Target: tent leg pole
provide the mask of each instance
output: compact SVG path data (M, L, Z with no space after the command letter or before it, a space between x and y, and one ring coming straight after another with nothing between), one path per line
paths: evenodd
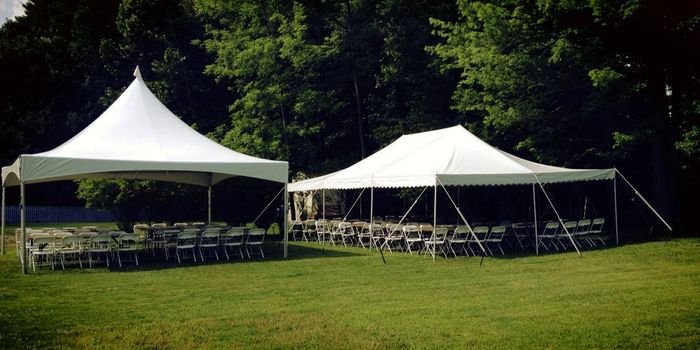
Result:
M372 238L374 227L373 218L373 214L374 194L374 190L372 186L370 194L370 234L369 249L371 253L372 245Z
M536 195L535 187L535 183L533 183L532 186L533 208L533 217L534 225L535 237L535 241L536 255L540 254L539 253L539 244L538 233L537 216Z
M322 213L323 227L324 225L323 232L323 237L322 239L325 244L326 227L325 216L325 189L326 188L322 189Z
M26 219L25 196L25 187L24 182L20 182L20 215L21 237L21 242L17 242L21 245L21 249L22 259L21 257L22 273L27 274L26 234Z
M619 236L618 219L617 198L617 196L616 175L613 179L613 184L614 204L614 213L615 229L616 245L619 245Z
M0 250L0 254L4 255L5 253L5 199L6 193L4 184L3 182L2 189L2 203L1 224L1 233Z
M434 195L433 226L433 231L432 235L433 239L433 262L437 261L436 260L436 231L437 227L436 222L437 214L437 180L434 186Z
M284 191L284 203L283 207L284 213L283 218L284 240L284 253L283 251L284 258L288 258L288 232L287 228L288 224L287 216L288 206L288 190L287 185L285 182Z
M207 221L208 225L212 225L212 175L210 172L208 175L208 209L207 214L208 212Z

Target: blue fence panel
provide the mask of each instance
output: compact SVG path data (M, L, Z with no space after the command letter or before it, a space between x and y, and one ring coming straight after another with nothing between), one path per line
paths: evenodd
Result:
M118 218L110 211L93 208L75 207L45 206L27 206L26 219L28 223L68 222L114 222ZM11 224L20 224L20 213L19 206L6 206L6 223Z

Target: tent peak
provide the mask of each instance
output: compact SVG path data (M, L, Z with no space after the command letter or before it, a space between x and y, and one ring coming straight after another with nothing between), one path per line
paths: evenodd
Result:
M140 80L143 81L140 70L138 65L137 65L133 74L134 76L135 77Z

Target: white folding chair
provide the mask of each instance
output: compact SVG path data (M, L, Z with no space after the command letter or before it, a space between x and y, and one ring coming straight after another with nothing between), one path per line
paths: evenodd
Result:
M184 259L186 257L188 250L192 255L193 261L196 262L196 256L195 249L197 241L197 235L195 231L184 231L177 234L176 238L176 242L175 251L178 263L182 263L181 262L180 252L182 251Z
M440 254L443 254L447 259L447 252L445 248L448 229L443 227L438 227L433 229L431 235L424 240L425 249L433 256Z
M352 227L352 224L348 222L340 222L338 225L338 232L340 232L342 242L344 246L350 246L354 245L355 233Z
M140 250L139 237L136 233L121 233L117 239L118 240L117 255L119 267L122 267L122 262L121 253L124 253L128 255L131 254L136 266L138 266L138 251ZM133 261L131 260L124 260L127 261Z
M555 243L556 239L560 226L559 222L549 222L545 224L545 225L542 231L538 236L539 243L546 249L544 250L549 251L549 246L548 248L547 242L551 243L556 250L559 251L557 244Z
M201 260L204 261L203 250L208 250L211 256L212 250L217 261L219 260L218 251L219 244L220 230L216 228L209 228L204 231L201 235L200 242L198 248L200 255Z
M83 237L77 235L73 235L64 237L61 242L56 251L60 257L62 269L65 270L66 257L73 261L77 260L80 267L82 270L82 261L81 257L82 251L82 245Z
M263 246L265 234L265 230L261 228L255 228L251 229L246 237L245 246L245 250L249 258L251 258L251 250L257 248L262 258L264 258Z
M55 237L46 235L48 236L39 236L33 239L30 251L30 259L34 272L37 266L51 266L52 270L54 269L55 249Z
M90 237L89 241L89 245L86 250L88 257L89 261L89 265L92 269L93 257L93 253L99 258L102 254L105 259L107 267L109 267L109 256L111 252L112 244L112 238L107 234L97 234Z
M485 240L486 246L492 245L496 245L497 248L501 251L502 255L505 255L502 247L502 243L507 230L507 226L494 226L490 231L489 236ZM491 249L489 248L489 252L493 255Z
M488 247L485 243L486 240L490 231L489 226L477 226L472 229L473 235L471 233L468 235L466 247L473 255L477 255L475 251L472 249L471 245L476 242L477 245L484 246L488 252Z
M447 245L454 256L454 257L458 257L458 252L463 253L468 256L468 252L466 248L466 244L470 233L467 226L457 226L454 230L452 235L448 235L447 240Z
M403 227L403 232L404 240L406 243L406 248L411 256L413 251L419 252L422 247L423 238L417 226L415 225L407 225Z
M384 241L383 247L389 250L390 253L393 254L393 249L402 250L403 248L403 227L397 224L387 224L386 227L387 234Z
M230 260L229 250L231 250L231 255L235 255L236 251L238 252L238 256L242 259L244 259L243 249L244 243L244 229L241 227L235 227L228 230L224 235L223 239L223 243L224 252L226 256L227 260Z

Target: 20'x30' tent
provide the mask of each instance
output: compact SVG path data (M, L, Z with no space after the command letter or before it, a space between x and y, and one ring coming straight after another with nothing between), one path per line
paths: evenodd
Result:
M20 155L12 165L2 168L2 230L4 234L5 186L20 186L20 199L22 240L26 242L25 223L25 184L86 178L98 178L115 179L121 178L158 180L208 186L208 222L211 222L211 186L233 176L243 176L287 184L288 178L288 163L284 161L267 160L236 152L217 143L194 130L182 121L157 99L144 82L137 67L134 73L136 78L113 104L86 128L65 143L47 152ZM22 271L26 271L25 258ZM26 258L26 251L21 254ZM285 240L285 257L287 251Z

